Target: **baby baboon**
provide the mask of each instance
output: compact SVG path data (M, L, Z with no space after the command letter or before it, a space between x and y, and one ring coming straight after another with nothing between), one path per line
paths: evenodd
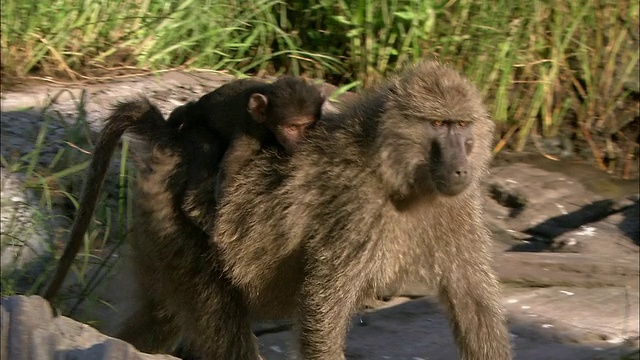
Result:
M157 148L138 180L136 215L131 241L146 302L131 319L122 336L144 350L156 348L176 334L176 329L183 329L193 349L205 359L256 359L259 353L250 328L250 320L296 315L300 333L300 351L305 359L342 359L349 318L364 300L412 276L427 278L438 290L447 311L461 359L511 359L507 327L500 303L498 282L490 266L490 234L483 221L480 181L490 162L493 125L475 87L457 72L435 62L423 62L337 114L323 116L289 158L272 151L260 151L243 170L243 176L231 179L220 204L210 245L206 243L209 236L188 221L176 206L175 185L185 181L185 168L178 152Z
M205 182L211 182L211 177L216 177L215 202L206 196L209 185L203 186L201 191L189 191L184 208L190 215L196 208L201 216L210 216L210 211L201 211L205 204L213 205L217 202L228 178L236 176L249 160L263 148L281 148L290 155L304 136L305 131L320 117L325 100L316 86L301 78L290 76L282 76L271 84L249 79L232 81L205 95L196 102L190 102L176 109L167 120L172 126L177 127L185 140L186 157L189 164L189 173L188 190L195 190ZM218 170L219 159L215 157L223 153L215 147L226 149L221 165Z

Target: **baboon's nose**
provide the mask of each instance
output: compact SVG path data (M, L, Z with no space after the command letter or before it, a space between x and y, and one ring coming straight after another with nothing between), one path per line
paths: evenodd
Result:
M469 185L470 181L470 175L467 166L459 166L453 168L446 172L442 173L443 177L442 176L441 181L437 182L437 187L440 193L447 196L454 196L462 192Z
M458 182L465 182L468 178L468 171L466 167L462 168L460 168L456 169L452 175L453 179L451 180Z

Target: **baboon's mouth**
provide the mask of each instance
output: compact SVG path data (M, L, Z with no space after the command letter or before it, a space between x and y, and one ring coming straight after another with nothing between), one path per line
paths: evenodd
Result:
M455 196L463 192L468 186L470 182L460 182L452 184L451 183L447 183L443 181L437 181L436 184L436 188L441 195L450 196Z

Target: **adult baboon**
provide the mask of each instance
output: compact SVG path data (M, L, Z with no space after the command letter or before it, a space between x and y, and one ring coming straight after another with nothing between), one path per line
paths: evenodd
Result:
M194 350L205 359L256 359L259 354L250 327L250 320L295 315L299 324L301 352L305 359L342 359L349 318L364 300L410 277L421 276L436 286L448 313L460 356L464 359L511 359L509 337L499 298L499 285L490 266L490 236L482 218L480 181L490 162L493 125L478 93L469 81L454 71L435 62L423 62L386 84L338 114L323 117L289 158L267 149L258 153L226 187L211 237L187 220L177 204L181 198L172 191L186 180L186 169L179 153L166 148L155 148L140 177L136 203L137 214L131 241L146 303L131 319L122 336L147 351L175 335L176 329L183 329Z

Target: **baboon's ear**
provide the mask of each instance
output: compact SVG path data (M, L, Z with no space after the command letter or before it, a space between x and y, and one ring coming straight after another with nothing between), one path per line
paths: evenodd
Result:
M248 111L254 119L256 121L259 123L262 123L266 121L266 112L268 104L268 99L265 95L257 93L253 93L250 97L247 107Z

